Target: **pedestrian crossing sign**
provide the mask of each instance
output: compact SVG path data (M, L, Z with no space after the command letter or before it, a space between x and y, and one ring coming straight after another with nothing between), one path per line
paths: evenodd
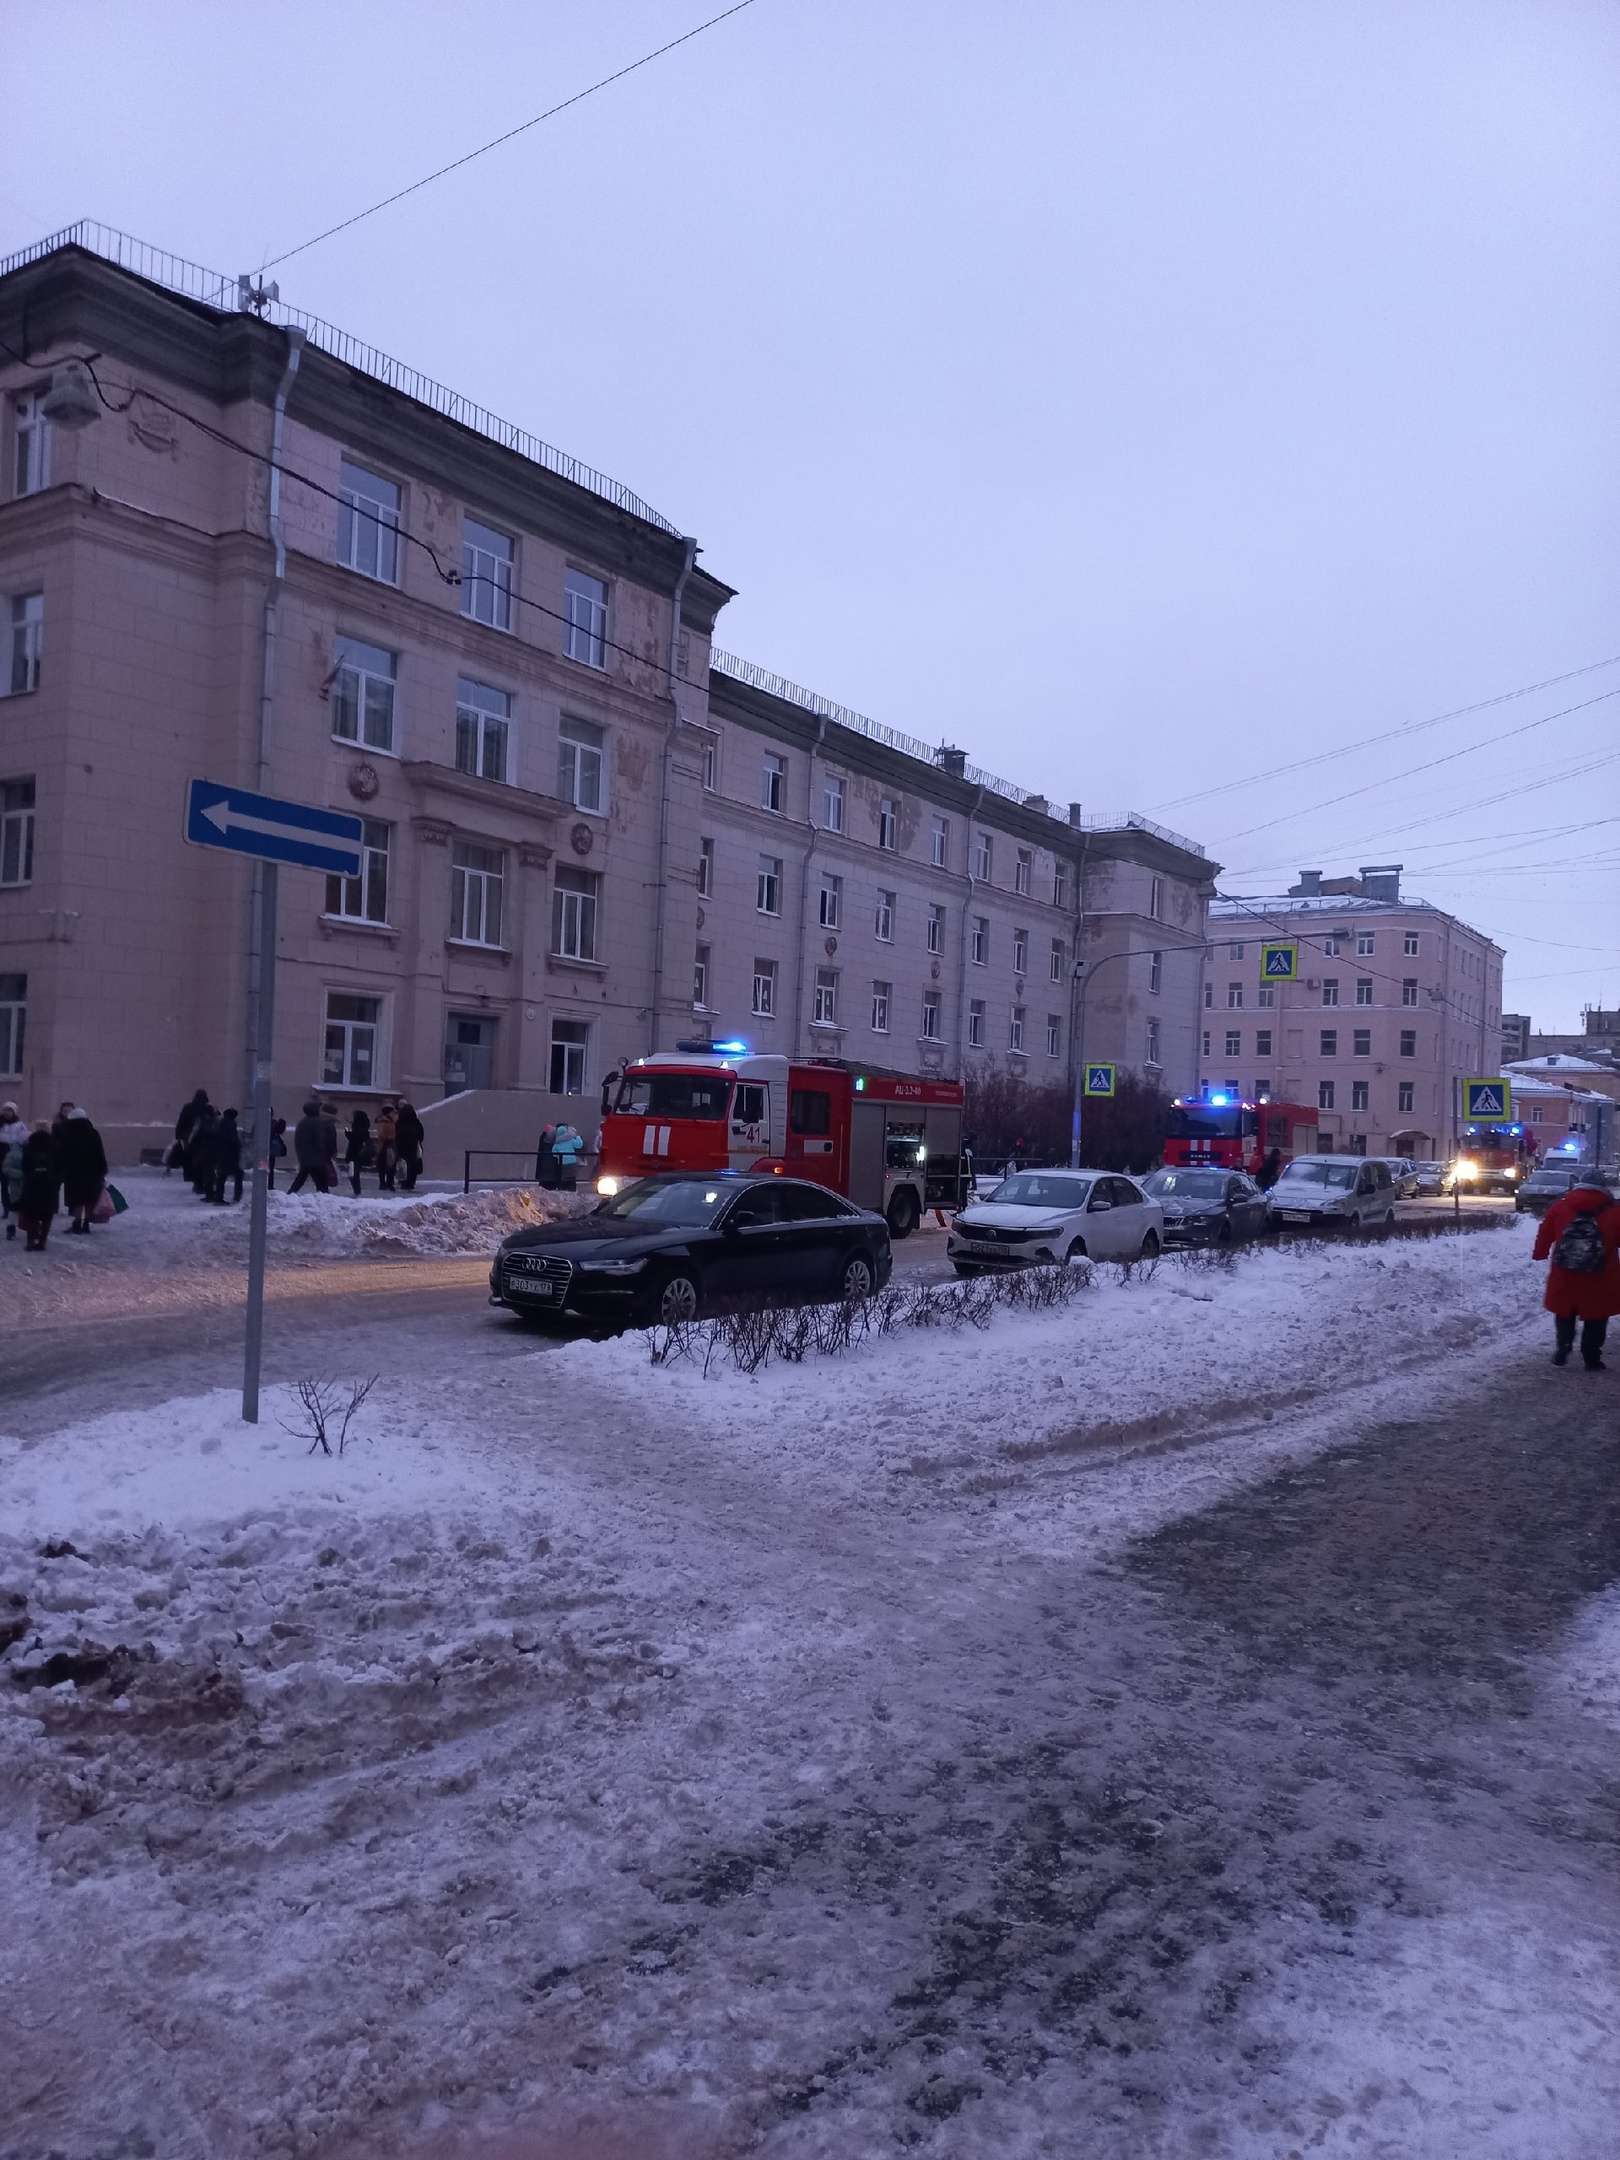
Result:
M1505 1078L1468 1078L1464 1083L1464 1115L1467 1122L1493 1121L1506 1123L1511 1117L1511 1082Z
M1292 981L1298 978L1298 948L1295 942L1261 944L1262 976L1265 981Z
M1115 1093L1115 1065L1108 1064L1088 1064L1085 1069L1084 1094L1089 1097L1112 1097Z

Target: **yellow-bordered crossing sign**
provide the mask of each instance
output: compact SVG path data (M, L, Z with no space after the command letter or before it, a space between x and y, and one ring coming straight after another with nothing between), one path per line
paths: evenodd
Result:
M1087 1097L1114 1097L1116 1068L1112 1063L1088 1063L1085 1068L1084 1092Z
M1261 951L1262 979L1266 981L1295 981L1298 975L1298 945L1292 942L1262 943Z
M1503 1077L1466 1079L1464 1083L1464 1116L1468 1122L1510 1122L1512 1115L1511 1082Z

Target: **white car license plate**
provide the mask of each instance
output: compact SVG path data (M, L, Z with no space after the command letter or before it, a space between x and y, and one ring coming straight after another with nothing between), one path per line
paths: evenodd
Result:
M1286 1211L1282 1211L1281 1219L1286 1222L1299 1223L1308 1223L1311 1219L1310 1213L1306 1211Z

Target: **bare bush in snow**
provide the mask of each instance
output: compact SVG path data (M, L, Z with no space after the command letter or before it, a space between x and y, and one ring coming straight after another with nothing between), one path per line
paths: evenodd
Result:
M309 1437L309 1453L343 1456L353 1419L381 1376L374 1374L364 1381L351 1383L346 1405L338 1382L310 1377L301 1378L295 1387L301 1414L296 1424L282 1421L284 1429L301 1438ZM332 1444L332 1430L336 1426L336 1448Z

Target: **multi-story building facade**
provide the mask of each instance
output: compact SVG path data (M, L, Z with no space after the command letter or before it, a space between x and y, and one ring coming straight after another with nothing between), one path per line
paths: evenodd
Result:
M1456 1143L1461 1121L1461 1082L1500 1072L1502 949L1457 918L1400 890L1401 866L1382 866L1332 880L1311 871L1279 898L1219 899L1211 907L1201 1015L1201 1085L1316 1107L1322 1147L1340 1152L1434 1156ZM1261 974L1261 944L1278 940L1299 945L1297 979L1270 983Z
M0 613L0 1083L36 1113L82 1099L126 1156L198 1085L237 1102L248 1070L253 955L249 866L181 843L184 788L195 774L362 816L360 876L281 870L274 1070L279 1107L316 1090L344 1102L522 1094L528 1131L630 1055L695 1034L955 1075L980 1057L1066 1084L1083 1049L1188 1088L1196 1075L1199 965L1214 869L1194 844L1137 818L1087 819L715 652L712 634L731 589L697 563L695 546L634 496L319 324L299 322L183 265L147 263L115 236L79 236L0 267ZM59 364L93 354L96 396L79 427L52 423Z

